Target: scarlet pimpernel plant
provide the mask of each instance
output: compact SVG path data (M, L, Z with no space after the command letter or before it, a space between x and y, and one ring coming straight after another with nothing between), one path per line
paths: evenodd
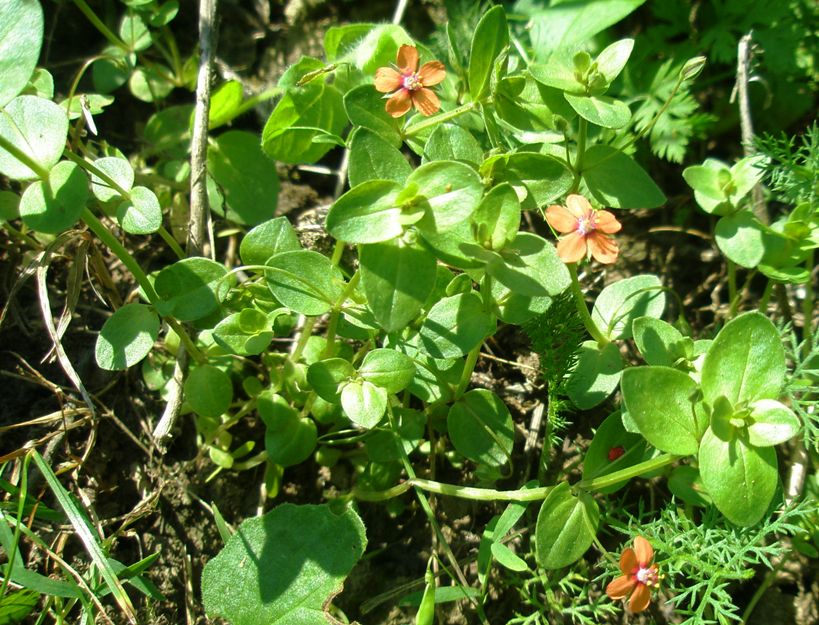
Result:
M35 67L44 34L37 0L13 0L1 6L0 93L0 211L14 244L33 247L42 266L58 246L73 240L107 279L99 249L131 284L105 299L110 312L89 319L97 334L93 360L113 377L137 365L167 418L190 422L182 431L212 468L204 481L241 472L267 510L232 527L210 506L224 546L203 566L200 609L209 617L243 625L370 621L366 614L405 590L346 601L343 584L405 537L370 537L363 519L384 518L369 530L402 532L418 513L434 536L416 563L419 594L395 602L404 622L432 623L442 604L453 602L468 623L614 622L618 613L647 611L663 570L665 607L698 625L740 610L720 588L786 551L768 548L782 532L798 534L790 505L802 496L798 486L781 496L789 448L815 445L816 427L802 428L815 396L813 266L819 223L806 155L776 177L796 204L786 214L766 217L759 204L767 156L715 157L663 176L673 203L652 177L651 140L681 161L695 125L682 141L665 130L698 101L689 95L706 59L669 58L656 92L634 93L651 52L616 26L640 3L516 4L514 20L500 4L451 24L426 45L397 23L336 24L327 30L319 53L296 60L268 93L247 100L237 80L217 85L210 107L162 103L172 91L193 85L195 57L183 61L168 29L176 2L129 1L119 28L113 30L83 1L74 2L111 44L62 91ZM66 523L51 507L39 512L23 489L0 480L0 488L20 505L1 507L0 544L11 562L0 566L0 596L29 584L58 621L92 622L97 603L111 595L132 623L136 613L123 584L156 598L140 576L152 559L126 567L104 550L115 543L88 522L55 473L42 472L89 551L93 566L73 568L60 582L29 570L17 543L40 523ZM696 205L714 233L698 237L726 256L708 321L691 328L687 300L669 276L635 272L631 249L651 247L631 225L645 217L677 224ZM106 95L73 93L93 64L91 88L108 92L122 88L157 107L144 125L144 151L127 157L105 137L85 132L91 118L104 136ZM337 173L337 189L314 224L297 227L278 210L278 172ZM207 251L165 225L186 223L191 198L209 201L220 233ZM260 134L225 127L265 97L277 98ZM470 500L471 535L463 537L447 508L429 501L443 496ZM609 582L600 555L615 549L612 528L634 537L619 557L620 575ZM39 298L51 340L58 344L72 313L53 323L42 271ZM739 534L767 544L738 563L726 549ZM540 364L519 364L504 351L525 342L529 334ZM95 405L62 349L54 350L83 403ZM491 379L495 365L521 370L519 383ZM514 611L492 599L508 591L525 599ZM772 291L794 302L782 316L769 305ZM802 339L786 357L783 335ZM19 454L42 468L46 460L23 449ZM764 278L759 303L745 296ZM310 489L286 487L310 475ZM710 613L690 606L705 596ZM190 119L201 141L191 146ZM461 554L477 550L467 567ZM83 272L71 270L72 289Z

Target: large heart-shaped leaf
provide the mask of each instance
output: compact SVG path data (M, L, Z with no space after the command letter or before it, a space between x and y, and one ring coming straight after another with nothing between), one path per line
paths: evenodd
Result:
M226 618L234 625L327 625L326 608L332 598L341 591L344 580L366 548L365 526L351 506L338 514L327 505L303 505L283 504L262 516L244 521L219 554L207 563L202 574L202 596L206 613L212 618L219 616Z

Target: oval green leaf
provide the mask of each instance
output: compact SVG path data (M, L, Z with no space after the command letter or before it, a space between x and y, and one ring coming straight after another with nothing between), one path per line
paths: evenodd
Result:
M251 229L244 237L240 246L240 255L243 263L249 265L263 265L273 255L283 252L300 250L301 246L297 234L286 217L281 216L262 223Z
M648 174L633 158L610 146L602 145L593 145L584 154L582 177L592 196L604 206L615 208L655 208L663 205L666 201L665 195Z
M724 397L735 407L741 402L750 402L760 399L777 399L784 383L786 370L785 352L776 328L766 316L757 312L750 312L741 315L730 321L719 333L709 348L703 363L701 384L705 401L712 405L720 396Z
M402 210L395 204L402 187L397 183L387 180L371 180L360 184L347 192L336 201L328 212L325 225L328 232L336 239L355 244L376 243L393 239L403 232L401 218Z
M223 265L202 257L194 257L181 260L161 270L157 276L154 286L160 300L157 304L160 314L171 315L182 321L192 321L206 317L218 308L220 302L225 299L234 280Z
M447 430L453 445L458 452L473 461L497 468L501 467L510 461L514 439L514 424L510 413L504 402L497 395L486 389L475 389L466 393L450 408L447 419Z
M73 162L61 161L52 168L46 181L38 180L30 184L21 197L19 209L20 215L27 226L36 231L54 234L60 233L70 228L76 223L85 207L88 196L88 180L82 169Z
M329 259L318 252L305 250L280 253L268 260L266 264L269 268L265 272L268 287L277 300L294 312L312 316L324 314L334 306L344 292L345 284L341 270L331 263Z
M483 303L477 294L470 292L443 298L432 307L420 331L421 343L432 358L458 358L466 354L495 330L495 319L483 309Z
M601 349L595 341L585 341L581 346L576 366L571 371L566 383L566 393L577 408L587 410L602 403L617 387L624 364L622 357L616 344L609 343Z
M344 385L341 394L341 404L345 413L353 423L364 429L371 429L379 423L385 414L388 400L388 395L386 390L366 380L356 380Z
M616 129L622 128L628 124L631 118L631 112L628 106L623 102L607 96L596 96L576 95L564 92L564 97L579 116L592 123L605 128Z
M43 12L39 1L33 0L6 0L0 6L0 108L6 105L24 89L32 75L38 60L43 38Z
M124 306L115 312L104 324L97 338L95 349L96 362L100 368L108 370L123 370L139 362L151 351L159 333L160 323L159 318L150 307L142 304L132 303Z
M54 102L34 96L22 95L11 100L0 113L0 136L28 156L44 170L49 170L59 161L65 147L68 129L68 118L65 110ZM8 152L0 148L0 172L14 180L28 180L36 178L40 176Z
M211 418L217 418L227 411L233 399L233 386L229 375L221 369L211 365L200 365L192 370L185 381L184 385L185 399L192 409L202 417Z
M659 318L665 309L665 294L659 279L656 275L638 275L618 281L604 288L596 300L592 313L592 318L602 332L612 340L630 338L632 334L632 321L638 317L647 316Z
M162 212L157 198L153 191L143 186L137 186L130 190L129 199L124 200L117 208L117 218L124 231L130 234L148 234L158 231L162 224Z
M577 561L590 547L596 534L599 523L599 511L597 505L591 497L584 492L579 498L572 494L568 482L564 482L558 484L549 494L542 504L538 515L535 532L536 546L536 557L539 565L548 570L561 568Z
M415 374L415 365L411 358L404 354L393 349L383 348L377 348L368 352L360 365L358 372L362 378L384 389L391 394L398 393L410 384Z

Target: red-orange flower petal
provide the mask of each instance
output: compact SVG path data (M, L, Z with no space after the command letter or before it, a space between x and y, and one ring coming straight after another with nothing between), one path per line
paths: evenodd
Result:
M561 233L568 233L577 230L577 217L567 207L559 205L551 205L546 210L545 216L547 221L553 229Z
M415 106L424 116L428 116L432 115L440 109L440 102L436 94L427 88L421 88L421 89L411 92L412 101Z
M419 57L417 49L413 46L407 45L403 45L398 49L397 60L397 64L399 71L403 74L408 74L415 73L418 66Z
M607 234L612 234L621 230L622 225L611 212L604 210L598 210L594 212L596 229Z
M637 584L629 600L628 606L630 611L635 612L640 612L645 610L649 604L651 596L651 590L646 584Z
M446 76L446 71L444 65L439 61L430 61L421 66L420 70L418 72L418 76L423 85L427 87L436 85L442 82Z
M578 232L574 231L566 235L559 240L557 246L558 257L566 263L575 263L580 261L585 256L587 249L586 238Z
M653 547L651 545L648 540L647 540L641 536L637 536L634 541L634 550L637 558L637 562L640 566L645 568L649 566L653 559L654 555Z
M377 69L374 82L374 85L377 91L384 93L390 93L402 87L403 82L401 74L393 69L388 67L382 67Z
M395 92L388 100L385 107L387 113L394 117L399 117L407 113L410 109L412 105L412 98L410 92L407 90L402 88Z
M572 194L566 197L566 205L569 211L578 218L590 213L593 209L590 203L584 196L577 194Z
M620 569L623 574L628 575L632 574L638 566L638 561L634 549L630 548L626 548L621 555L620 562Z
M619 249L616 242L606 235L596 232L594 232L587 236L586 241L587 247L593 258L603 264L611 264L615 263L619 253Z
M623 575L616 578L607 585L605 593L613 600L619 600L625 598L630 594L637 584L632 575Z

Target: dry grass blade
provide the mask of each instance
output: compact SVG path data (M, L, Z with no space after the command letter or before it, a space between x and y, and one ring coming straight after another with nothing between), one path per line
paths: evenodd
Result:
M65 489L49 466L36 450L32 450L31 455L63 510L92 560L99 570L121 610L131 623L136 625L137 621L134 608L120 581L108 561L94 533L85 516L70 495Z

